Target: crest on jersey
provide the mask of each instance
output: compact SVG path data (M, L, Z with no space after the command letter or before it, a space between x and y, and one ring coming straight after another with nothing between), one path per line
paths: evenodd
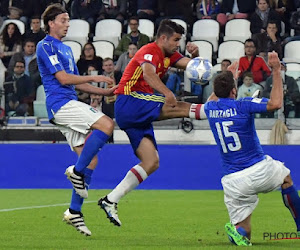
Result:
M59 62L56 53L55 55L49 56L49 59L51 63L53 66L57 64L59 64Z
M152 61L153 57L153 55L149 54L145 54L144 57L145 60Z
M253 97L252 102L257 103L261 103L262 99L260 98L254 98Z
M168 68L170 65L170 58L164 58L164 68Z

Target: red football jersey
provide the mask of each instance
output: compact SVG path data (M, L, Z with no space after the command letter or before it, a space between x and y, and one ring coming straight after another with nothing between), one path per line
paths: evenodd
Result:
M114 93L117 94L121 94L130 95L131 92L136 91L153 94L153 90L144 79L142 70L141 65L146 62L146 63L150 63L155 66L157 75L162 78L167 71L170 66L174 65L177 61L183 57L180 53L176 52L169 58L164 56L161 50L155 42L146 45L139 49L138 51L127 66L119 83L119 86Z

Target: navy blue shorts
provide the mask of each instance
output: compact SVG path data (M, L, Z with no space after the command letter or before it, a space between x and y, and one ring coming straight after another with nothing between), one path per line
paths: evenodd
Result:
M157 148L153 130L152 122L158 119L165 101L165 98L161 95L132 92L131 95L118 95L115 105L115 115L116 121L118 125L121 129L125 131L128 137L135 153L141 141L145 137L150 137L153 142L155 147Z

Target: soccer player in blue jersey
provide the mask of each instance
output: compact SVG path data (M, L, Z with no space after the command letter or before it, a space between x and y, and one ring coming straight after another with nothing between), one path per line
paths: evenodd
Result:
M204 109L206 114L216 142L220 150L222 163L223 173L222 184L224 191L224 199L229 215L231 223L225 224L225 229L229 237L230 241L237 245L251 245L251 225L250 223L251 215L258 203L257 193L266 193L281 187L283 200L284 204L290 211L296 223L298 234L300 237L300 198L291 178L289 169L285 167L283 163L273 159L269 156L264 154L255 130L254 119L254 114L269 111L273 111L278 109L282 106L283 100L283 93L282 80L280 74L280 62L276 52L271 52L268 56L268 61L269 65L272 69L273 79L273 87L270 95L270 99L247 97L239 100L235 100L237 93L237 86L231 71L223 72L215 78L214 85L214 94L205 105ZM237 65L233 65L229 67L237 67Z
M54 4L47 7L43 15L43 19L47 36L37 44L37 60L39 69L46 94L46 103L49 119L52 122L57 125L60 130L65 136L72 150L76 152L79 157L75 165L67 168L65 173L73 186L73 190L70 208L65 211L64 216L64 221L73 226L80 232L85 235L90 236L92 232L86 227L81 210L83 201L88 195L87 189L91 181L92 174L97 164L97 154L100 148L102 148L111 135L114 127L114 122L108 117L101 112L84 103L78 101L75 88L83 92L100 95L113 95L115 88L108 89L98 88L91 85L90 82L102 82L113 83L112 79L102 76L80 76L75 62L71 48L63 44L61 39L66 36L69 25L69 16L65 9L59 4Z

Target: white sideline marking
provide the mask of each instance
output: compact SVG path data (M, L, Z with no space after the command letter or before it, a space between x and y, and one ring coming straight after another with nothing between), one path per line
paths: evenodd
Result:
M50 207L65 206L71 204L69 203L61 203L61 204L45 205L36 206L24 207L15 208L5 209L0 209L0 212L7 212L19 210L27 210L31 209L46 208ZM86 203L92 203L97 201L85 201L87 202L83 202Z

